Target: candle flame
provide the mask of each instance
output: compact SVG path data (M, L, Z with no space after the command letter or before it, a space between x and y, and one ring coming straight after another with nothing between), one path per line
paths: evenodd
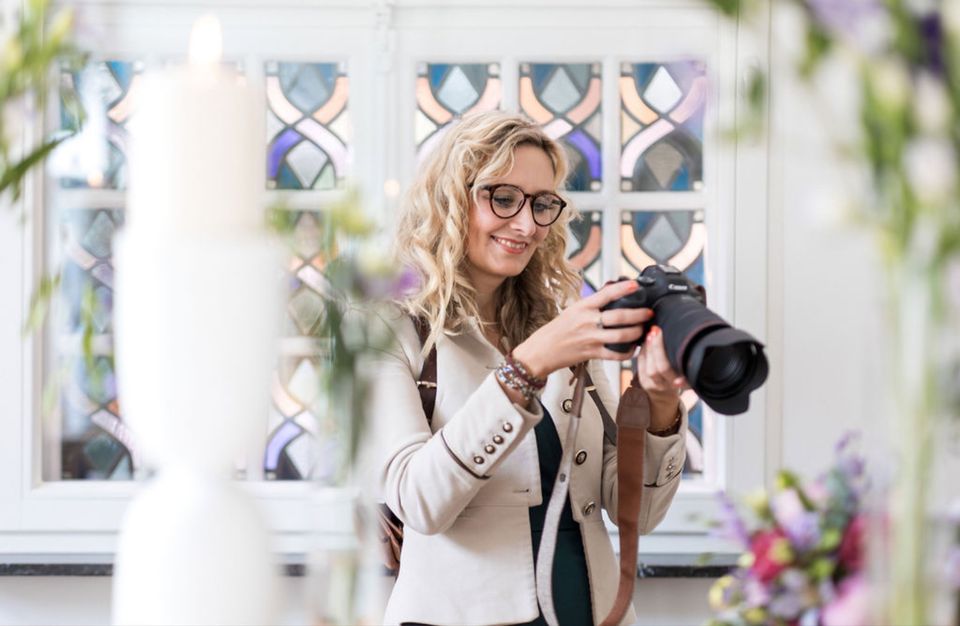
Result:
M215 65L220 62L222 55L222 32L220 22L214 14L210 13L200 16L194 23L191 32L189 50L189 60L191 65Z

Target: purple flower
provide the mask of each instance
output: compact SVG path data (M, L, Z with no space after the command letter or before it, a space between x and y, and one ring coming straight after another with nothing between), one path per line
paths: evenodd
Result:
M391 296L395 298L399 298L417 290L421 285L421 278L418 272L406 266L394 282Z
M770 614L790 620L799 616L800 612L805 608L805 603L803 593L796 591L785 591L780 593L772 599L769 605Z
M418 274L411 269L407 268L397 274L392 274L384 268L376 268L376 272L361 268L357 277L357 282L361 293L365 298L373 300L394 300L399 299L419 287L420 282Z
M960 546L955 546L948 552L944 567L944 574L948 585L952 588L960 590Z
M735 542L743 548L749 547L750 541L749 534L743 521L736 509L735 505L725 493L719 492L717 495L719 506L720 518L718 527L712 533L713 536Z
M923 58L920 63L925 66L934 74L940 76L944 76L944 62L943 57L944 47L943 28L940 13L933 11L919 18L918 23L918 29L921 35L923 44Z
M748 606L755 607L759 607L766 606L771 600L771 592L768 586L756 578L752 576L748 577L743 586L743 592L745 601Z
M769 609L772 614L789 620L793 620L799 617L801 613L813 603L815 597L810 587L810 578L803 570L795 568L788 568L781 573L779 580L780 587L769 605Z
M881 9L880 1L875 0L808 0L807 4L820 24L832 30L843 32L852 32L860 19L867 15Z
M835 454L839 456L843 455L851 445L853 445L860 437L859 431L855 430L847 430L837 442L834 447Z
M806 4L810 10L815 21L824 29L834 33L868 52L875 51L885 45L890 36L889 16L887 11L880 0L807 0Z
M812 548L820 540L819 515L815 512L807 511L802 503L798 493L793 489L788 489L779 493L770 504L775 518L795 548L802 551Z

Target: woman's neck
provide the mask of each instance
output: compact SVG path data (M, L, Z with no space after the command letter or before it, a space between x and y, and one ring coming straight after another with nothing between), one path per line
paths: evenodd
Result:
M477 292L477 305L481 320L485 325L494 323L496 319L496 314L497 292L495 290L491 292Z

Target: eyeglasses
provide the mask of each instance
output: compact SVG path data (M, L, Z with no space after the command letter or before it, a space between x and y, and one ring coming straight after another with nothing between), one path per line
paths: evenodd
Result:
M489 193L489 204L493 213L503 219L512 218L520 212L529 199L534 221L538 226L549 226L557 220L567 203L556 194L551 192L543 192L535 194L527 194L517 187L509 184L497 184L481 187L480 190Z

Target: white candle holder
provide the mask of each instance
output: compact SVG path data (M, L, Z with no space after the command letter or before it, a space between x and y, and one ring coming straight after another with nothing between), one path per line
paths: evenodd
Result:
M116 350L118 387L123 410L145 459L158 473L131 504L123 523L115 566L113 619L116 624L261 624L274 623L276 575L265 524L253 501L231 479L233 465L266 428L270 381L280 323L280 248L265 236L186 239L134 231L119 234L116 243Z

